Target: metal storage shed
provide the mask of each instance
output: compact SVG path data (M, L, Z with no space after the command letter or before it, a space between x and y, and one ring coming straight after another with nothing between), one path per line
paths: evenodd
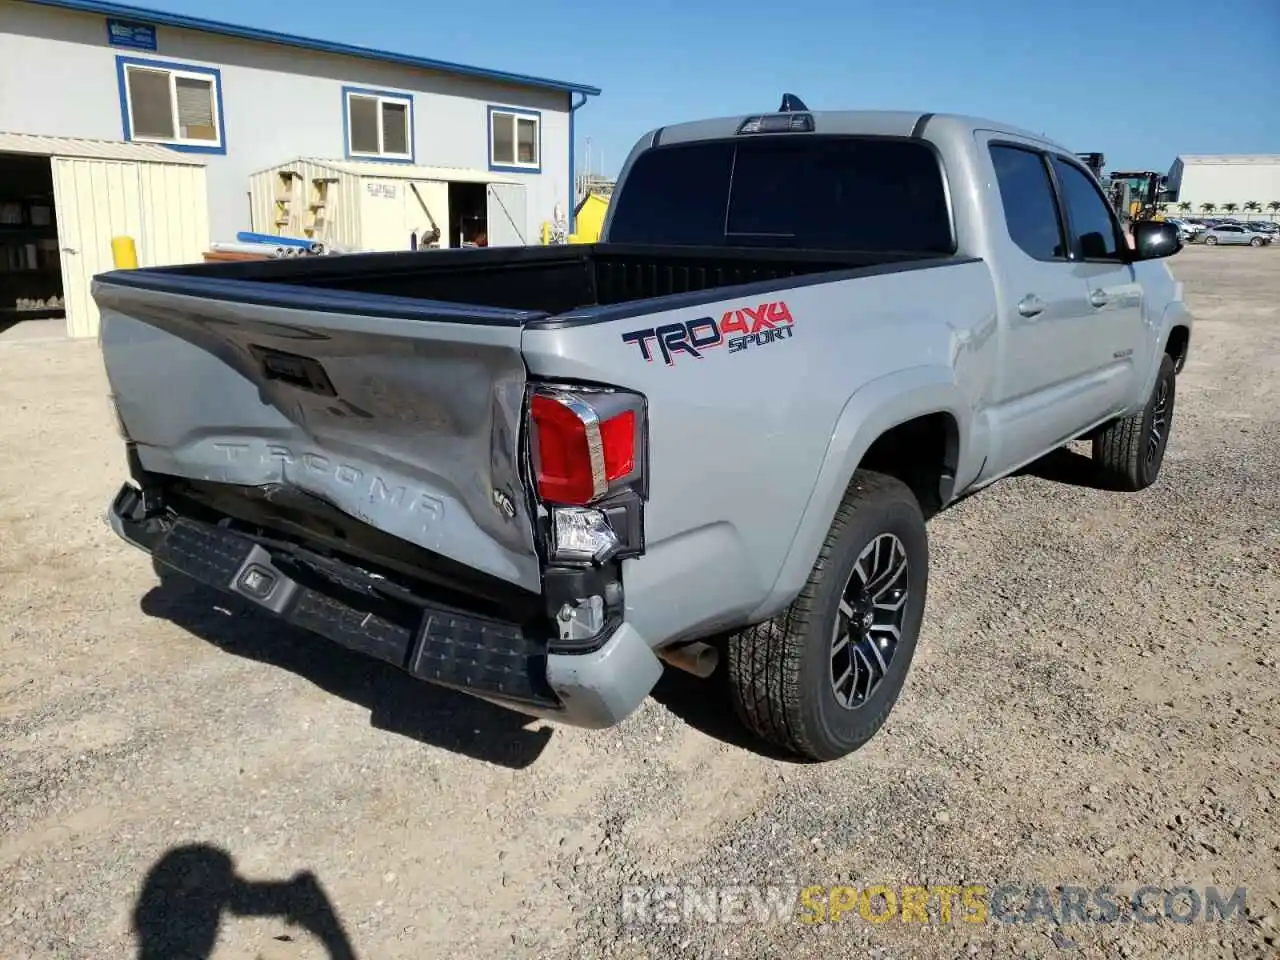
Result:
M22 221L20 206L9 222L0 225L0 239L18 238L24 249L31 248L30 272L46 269L53 280L60 273L67 332L72 337L97 336L100 315L89 291L93 275L113 268L111 238L127 234L135 240L139 266L156 266L199 261L209 245L208 202L205 165L201 159L154 145L0 132L0 169L15 158L48 158L53 211ZM21 312L7 302L0 302L0 315L20 318ZM46 251L57 256L56 264L37 255Z
M488 246L528 244L525 187L519 180L484 171L381 162L299 158L252 174L249 181L254 232L311 239L348 251L387 251L412 249L415 243L444 247L464 245L482 233ZM434 245L425 242L436 228L440 234Z

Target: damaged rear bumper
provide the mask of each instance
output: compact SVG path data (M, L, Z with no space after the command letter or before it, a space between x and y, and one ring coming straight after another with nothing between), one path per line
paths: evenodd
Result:
M256 540L220 526L170 514L148 515L140 489L125 483L107 512L111 528L125 541L152 555L157 562L215 589L241 597L274 616L352 650L388 662L422 680L459 690L522 712L574 726L597 728L615 725L638 707L661 675L662 666L643 638L625 621L600 648L581 654L548 653L546 640L524 626L415 597L413 603L397 603L381 590L375 576L353 565L318 555L310 558L275 552Z

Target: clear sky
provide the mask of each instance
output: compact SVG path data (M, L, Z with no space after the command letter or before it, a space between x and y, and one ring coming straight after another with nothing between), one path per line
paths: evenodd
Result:
M795 92L813 109L870 108L972 113L1043 132L1078 152L1102 151L1109 169L1167 170L1178 153L1280 153L1280 0L1159 0L1134 4L1093 0L879 0L794 0L788 5L748 0L601 0L591 5L560 0L487 0L449 3L396 0L309 0L300 4L249 0L131 0L142 6L457 62L589 84L604 90L577 114L578 170L583 170L589 136L595 171L614 174L637 137L652 127L698 117L776 109L783 91Z

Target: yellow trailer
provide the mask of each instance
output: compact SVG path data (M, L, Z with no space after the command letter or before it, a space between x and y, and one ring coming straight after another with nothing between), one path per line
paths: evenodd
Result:
M602 232L610 198L592 193L587 195L574 211L576 231L568 237L568 243L597 243Z
M565 238L565 243L576 244L586 244L598 242L603 229L603 225L608 208L609 200L607 196L592 193L588 195L578 206L574 212L577 230ZM552 223L544 222L542 228L542 245L552 244Z

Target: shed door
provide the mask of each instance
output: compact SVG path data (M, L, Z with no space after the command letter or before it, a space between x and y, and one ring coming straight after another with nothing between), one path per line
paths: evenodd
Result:
M114 269L111 241L114 236L126 235L134 238L140 262L144 262L143 238L138 163L120 161L54 157L52 161L55 205L68 335L74 337L97 336L100 314L90 294L90 282L96 274Z
M405 225L404 185L401 181L388 179L369 179L362 181L361 235L360 248L371 251L399 251L409 249L409 231Z
M404 230L407 248L409 233L417 233L420 243L425 243L434 227L440 230L438 247L448 248L450 215L448 199L448 183L432 181L404 181L405 195Z
M487 185L487 241L489 246L527 245L528 241L526 237L527 227L525 189L523 184L492 183Z
M192 165L153 163L139 163L138 170L143 217L141 237L135 237L140 266L147 267L200 262L210 243L209 208L206 171L204 167Z

